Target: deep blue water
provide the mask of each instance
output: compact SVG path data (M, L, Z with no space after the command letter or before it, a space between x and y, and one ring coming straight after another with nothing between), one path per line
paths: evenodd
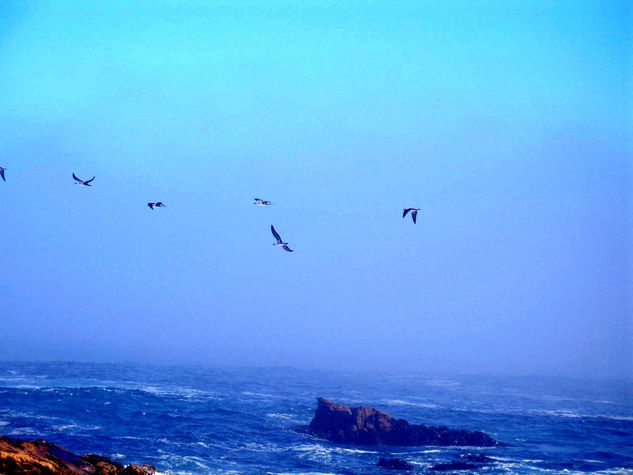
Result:
M163 367L127 364L21 363L0 363L0 434L24 439L43 438L62 445L76 453L99 453L124 463L150 463L162 472L202 474L217 473L302 473L370 474L387 473L375 465L380 456L396 456L409 460L420 474L436 463L448 462L466 453L486 454L496 461L479 469L476 473L633 473L633 383L523 377L441 377L282 369L214 369L199 367ZM350 405L371 405L413 422L485 431L508 446L481 449L429 447L412 448L339 446L301 434L293 429L310 422L319 395Z

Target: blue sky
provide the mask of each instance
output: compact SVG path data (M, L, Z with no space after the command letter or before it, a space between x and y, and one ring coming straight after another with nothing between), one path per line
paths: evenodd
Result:
M632 5L625 1L332 2L154 1L129 2L9 1L0 5L0 165L7 168L7 183L0 183L3 258L0 276L0 359L41 359L396 369L435 372L631 376L633 360L631 154ZM297 252L289 254L272 246L271 223ZM401 218L402 207L422 207L417 225ZM91 189L72 185L71 173L95 180ZM255 195L276 204L264 209L251 204ZM151 212L145 203L160 200L169 207Z

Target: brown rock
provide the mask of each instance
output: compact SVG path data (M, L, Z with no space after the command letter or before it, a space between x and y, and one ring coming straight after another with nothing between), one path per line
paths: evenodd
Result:
M380 444L406 446L436 445L443 446L490 446L499 445L496 441L482 432L477 431L453 430L446 427L433 427L422 425L413 425L403 419L396 419L384 412L377 409L363 406L351 408L333 402L323 398L318 398L318 404L314 417L309 426L312 433L334 442L363 445L376 445Z
M132 464L127 467L101 456L92 454L80 457L59 446L43 440L31 441L22 441L6 437L0 437L0 474L23 475L151 475L155 474L155 468L149 465L140 466Z
M123 465L116 462L110 460L105 457L93 454L82 456L81 459L94 466L95 468L94 475L117 475L121 473L124 469Z
M151 475L155 474L156 469L152 466L147 464L141 466L135 464L131 464L126 467L124 473L127 475Z
M13 473L17 474L42 475L56 474L64 475L93 473L90 465L63 448L42 440L34 441L21 441L0 436L0 473Z

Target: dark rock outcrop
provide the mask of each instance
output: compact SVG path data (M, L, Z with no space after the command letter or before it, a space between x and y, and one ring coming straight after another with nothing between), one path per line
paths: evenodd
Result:
M155 467L147 464L141 465L131 464L126 467L125 466L124 475L151 475L155 474Z
M412 470L413 466L403 459L397 458L386 459L381 457L376 465L382 468L394 470Z
M433 466L428 470L435 471L446 471L469 470L477 470L481 469L487 465L493 464L496 460L483 454L469 454L461 454L458 459L453 460L449 463L441 463Z
M59 446L43 440L29 441L22 441L6 437L0 437L0 474L33 475L150 475L155 473L155 468L148 465L141 466L132 464L126 467L101 456L92 454L83 456L78 456Z
M309 426L310 432L333 442L363 445L376 445L381 444L403 446L420 446L427 445L450 446L479 446L486 447L500 445L496 441L484 433L477 431L453 430L446 427L433 427L422 425L413 425L403 419L396 419L386 413L376 409L362 406L351 408L333 402L323 398L318 398L318 405L314 417Z

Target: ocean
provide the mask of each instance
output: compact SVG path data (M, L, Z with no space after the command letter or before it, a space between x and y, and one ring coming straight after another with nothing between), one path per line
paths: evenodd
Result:
M537 377L476 376L446 377L424 375L269 368L218 369L203 367L168 367L132 364L94 364L59 362L0 362L0 435L24 439L46 439L79 454L97 453L122 463L149 463L161 473L180 474L389 474L375 465L380 457L401 457L414 465L414 473L429 473L432 466L453 461L466 454L483 454L495 460L467 473L503 474L560 473L633 473L633 382ZM414 423L484 431L506 445L491 448L435 447L365 447L338 445L306 435L296 429L310 423L319 395L347 405L373 406Z

